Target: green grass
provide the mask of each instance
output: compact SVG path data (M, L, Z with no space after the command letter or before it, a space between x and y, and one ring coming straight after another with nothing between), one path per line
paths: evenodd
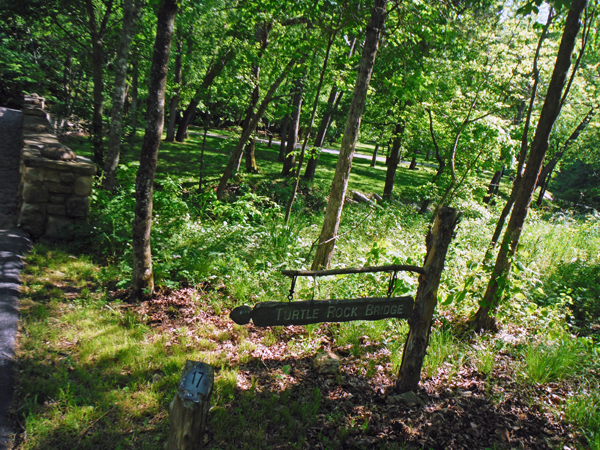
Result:
M531 343L525 352L525 374L529 383L543 383L557 381L561 381L574 376L585 368L585 364L587 357L587 351L575 340L563 336L555 341L551 341L537 344Z
M583 428L590 449L595 450L600 449L600 392L597 386L584 389L578 394L570 399L567 403L565 411L565 416L567 420L574 423Z

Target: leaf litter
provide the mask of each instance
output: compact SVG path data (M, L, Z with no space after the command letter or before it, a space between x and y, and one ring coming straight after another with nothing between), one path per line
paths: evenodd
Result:
M212 351L226 354L228 366L238 368L234 395L221 407L232 414L248 407L260 408L264 398L285 393L288 403L279 405L285 409L290 401L303 402L312 390L319 389L320 401L312 419L304 421L294 448L328 449L333 448L388 448L394 443L400 448L455 449L514 448L537 449L572 449L580 447L583 440L578 429L563 421L559 407L577 390L573 381L529 386L523 382L515 371L518 362L510 352L501 351L496 354L494 368L489 375L481 374L467 363L456 369L445 363L434 377L422 378L417 394L422 403L412 404L401 401L394 389L396 379L390 359L390 351L382 344L368 341L366 336L361 338L361 352L357 356L351 345L337 346L333 334L336 324L320 324L309 333L303 326L257 328L251 324L235 329L226 309L216 313L205 297L192 287L175 291L166 291L136 306L129 305L144 321L162 334L168 334L174 342L185 328L188 336L199 338L194 330L200 325L213 327L210 336L200 337L214 342ZM321 374L312 366L316 352L332 352L339 356L341 365L338 374ZM262 448L290 448L292 444L283 440L275 423L266 423L264 429ZM236 444L224 436L213 433L209 425L207 448L235 448ZM249 357L241 362L239 348L242 342L247 343ZM519 340L506 334L506 329L501 337L504 341ZM312 344L303 348L298 342L312 339ZM218 376L222 367L215 367Z

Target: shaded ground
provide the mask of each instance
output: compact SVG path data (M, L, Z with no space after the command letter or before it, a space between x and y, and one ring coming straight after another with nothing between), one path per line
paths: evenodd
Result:
M17 210L17 193L19 177L20 140L22 120L22 115L21 111L0 107L0 220L0 229L9 229L16 226Z
M22 112L0 107L0 449L9 448L13 429L12 423L8 419L8 409L12 402L13 380L13 359L15 355L15 340L19 315L18 310L18 298L21 284L20 277L20 272L23 266L22 258L24 253L28 250L30 243L28 236L23 232L14 228L17 221L17 193L19 177L20 140L22 117Z
M529 386L515 379L515 357L506 351L496 354L494 370L488 377L466 363L454 374L450 367L444 367L435 377L424 380L418 393L423 404L402 402L393 391L394 377L388 350L365 337L361 338L361 350L358 356L352 346L334 347L331 332L334 325L323 325L312 332L311 339L318 339L322 350L335 352L341 359L340 373L336 375L322 375L313 366L313 356L290 351L288 343L296 337L307 333L303 327L284 327L261 329L248 324L244 341L254 344L250 359L240 360L232 321L228 317L228 311L217 314L206 303L199 312L192 289L168 293L132 308L153 327L176 340L183 327L193 330L193 324L209 324L213 327L214 351L226 353L230 365L238 367L237 386L231 402L212 411L211 428L217 431L209 432L208 448L236 448L233 432L223 433L219 428L224 420L245 422L258 408L273 407L272 422L261 425L260 436L253 437L254 429L245 430L245 448L403 448L452 449L519 448L536 449L575 448L579 438L574 430L562 422L554 407L563 403L572 393L573 387L563 382ZM313 414L302 410L287 419L286 432L278 423L279 414L298 403L314 409ZM289 435L290 422L297 421L295 438ZM277 342L267 343L264 337L273 333L277 335ZM187 337L193 347L195 333L190 331ZM253 438L263 444L253 447Z

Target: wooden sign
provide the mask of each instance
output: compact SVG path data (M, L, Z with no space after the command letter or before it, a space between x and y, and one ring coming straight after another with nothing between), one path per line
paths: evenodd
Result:
M327 300L280 302L264 302L256 304L253 309L248 304L235 308L230 314L231 320L240 325L248 324L251 319L255 326L263 327L284 325L302 325L325 322L344 322L358 320L378 320L386 318L407 318L412 314L414 299L410 297L396 297L394 298L368 298L337 300Z

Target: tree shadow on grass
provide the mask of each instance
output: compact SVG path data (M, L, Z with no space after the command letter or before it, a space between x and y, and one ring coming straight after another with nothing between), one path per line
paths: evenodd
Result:
M515 447L549 449L568 439L563 426L532 408L526 400L520 401L515 395L495 402L489 401L482 378L472 383L468 383L476 374L464 372L466 377L460 389L449 389L440 381L427 380L419 392L426 404L409 406L398 401L392 390L391 379L383 386L373 381L382 377L368 377L356 371L351 362L343 361L340 376L320 375L312 366L312 357L279 359L257 359L239 367L236 386L219 399L209 418L209 448L244 448L379 449L408 448L447 449L488 448L507 449Z

